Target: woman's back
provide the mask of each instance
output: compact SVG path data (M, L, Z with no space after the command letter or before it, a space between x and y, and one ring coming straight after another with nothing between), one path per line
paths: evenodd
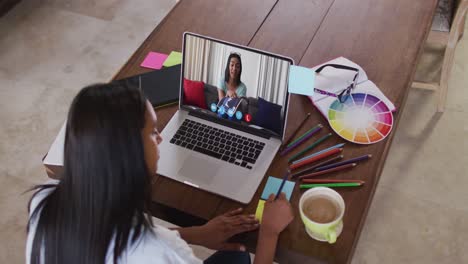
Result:
M125 249L118 260L118 264L147 263L201 263L201 261L194 256L192 251L185 241L181 239L179 233L161 226L155 226L152 230L148 230L143 233L137 241ZM40 217L40 212L36 218L31 220L26 246L26 264L31 263L30 258L31 250L37 224L38 217ZM41 191L31 200L30 207L30 212L34 211L38 204L54 190L53 187ZM112 240L107 251L105 263L109 264L113 263L114 240ZM46 184L57 184L59 181L50 181Z
M30 222L28 227L32 232L28 232L31 239L28 256L31 263L104 263L109 255L108 250L112 244L112 253L114 261L139 240L146 239L153 229L151 218L146 214L147 206L150 202L151 182L153 167L146 163L147 152L154 156L157 137L155 130L155 122L148 114L147 108L153 110L139 89L119 82L93 85L83 88L73 100L67 119L64 150L64 165L63 172L55 186L42 185L34 188L40 192L48 191L41 200L35 201L31 210L31 218L35 223Z

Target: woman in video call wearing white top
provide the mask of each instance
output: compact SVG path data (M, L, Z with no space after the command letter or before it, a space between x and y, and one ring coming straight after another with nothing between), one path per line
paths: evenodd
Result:
M209 220L205 225L171 229L154 225L148 208L151 202L151 190L156 178L157 164L160 154L157 146L163 141L156 127L157 117L152 106L144 97L139 89L120 82L97 84L83 88L73 100L67 119L64 150L64 166L59 181L52 181L34 188L35 192L29 204L30 215L26 248L26 263L43 264L67 263L202 263L193 253L187 243L204 246L218 251L207 259L204 263L250 263L250 257L242 244L228 243L227 239L239 233L260 229L254 263L272 263L279 234L294 219L291 207L283 194L275 201L272 195L266 203L261 226L253 215L242 214L241 208L226 213Z
M224 78L221 79L218 88L218 95L219 101L225 97L245 97L247 89L245 85L241 80L242 66L241 58L239 54L235 53L231 53L228 58L225 70Z

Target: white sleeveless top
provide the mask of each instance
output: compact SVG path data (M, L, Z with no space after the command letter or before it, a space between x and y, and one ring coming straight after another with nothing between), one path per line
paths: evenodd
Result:
M153 230L154 234L147 232L140 237L139 240L134 243L125 250L120 257L118 263L121 264L146 263L180 263L189 264L196 263L198 264L203 262L195 256L192 249L189 246L180 236L179 231L170 230L162 226L155 226ZM29 264L32 245L37 225L37 219L33 219L31 223L30 230L27 237L26 248L26 263ZM43 199L54 189L50 188L38 193L31 202L30 215L32 213L39 203ZM108 252L106 256L106 264L113 264L113 255L114 241L111 241ZM57 183L57 181L47 182L50 183ZM40 211L38 215L40 217Z

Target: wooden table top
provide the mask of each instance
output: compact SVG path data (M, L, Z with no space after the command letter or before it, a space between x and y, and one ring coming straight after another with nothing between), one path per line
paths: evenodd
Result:
M311 67L340 56L348 58L364 68L369 77L397 107L394 129L398 129L398 123L424 42L429 31L437 0L262 0L193 0L179 2L150 35L116 75L115 80L149 71L139 66L149 51L169 52L173 50L181 50L183 31L189 31L292 57L298 65ZM345 173L337 173L329 177L361 179L367 183L362 187L355 189L338 189L346 204L343 232L334 245L315 241L309 238L300 219L297 207L301 192L296 184L291 200L296 216L294 221L280 236L276 259L282 263L346 263L350 262L383 168L395 131L383 141L367 146L347 144L344 151L346 158L366 154L373 154L372 159ZM242 205L228 199L202 191L163 177L159 177L153 191L153 200L161 204L204 219L208 219ZM327 124L326 120L311 105L307 97L292 95L288 120L287 137L297 127L307 112L313 113L300 133L317 123ZM159 126L161 131L177 110L176 105L157 110ZM287 158L276 156L266 175L280 176L287 163ZM251 202L245 207L247 212L253 214L266 181L265 177ZM344 142L336 135L326 145ZM245 239L253 243L257 234L248 234ZM326 125L323 133L332 130Z

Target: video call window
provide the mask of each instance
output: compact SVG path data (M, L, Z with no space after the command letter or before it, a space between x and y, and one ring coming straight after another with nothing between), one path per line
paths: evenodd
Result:
M225 118L244 125L261 127L281 136L282 123L284 112L284 107L287 97L287 81L290 62L279 58L246 50L222 43L187 34L185 40L184 50L183 91L184 104L209 110L220 118Z

